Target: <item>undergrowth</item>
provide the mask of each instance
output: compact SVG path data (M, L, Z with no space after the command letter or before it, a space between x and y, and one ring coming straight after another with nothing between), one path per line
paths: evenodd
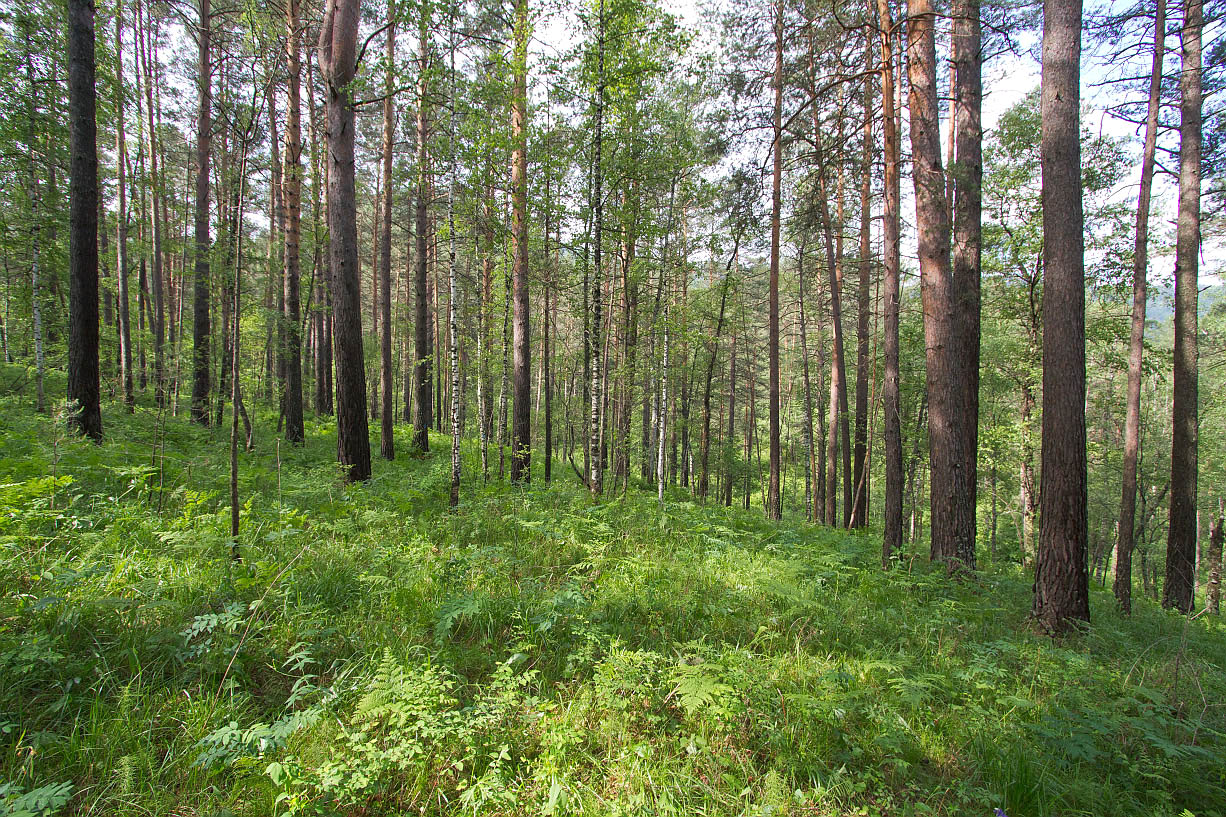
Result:
M645 492L594 504L570 482L521 489L481 477L475 450L466 452L461 506L448 513L446 440L427 457L410 456L407 432L367 486L345 487L337 477L334 427L311 424L306 448L278 447L268 431L240 458L243 517L239 564L229 558L226 436L140 406L131 418L109 404L105 445L67 439L57 423L6 397L0 406L0 814L427 815L961 815L1226 815L1226 629L1219 619L1188 621L1139 599L1132 619L1117 616L1106 592L1095 589L1092 628L1055 643L1029 626L1030 580L1013 566L997 565L968 580L950 582L918 558L881 572L876 534L854 535L671 497L664 510Z

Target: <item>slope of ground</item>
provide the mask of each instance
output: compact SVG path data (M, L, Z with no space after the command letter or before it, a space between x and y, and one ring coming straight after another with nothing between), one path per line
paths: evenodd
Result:
M875 535L852 536L796 522L768 525L757 513L691 504L678 494L663 511L646 493L594 505L571 484L521 490L494 480L483 486L475 452L466 452L464 500L456 513L446 511L448 457L441 436L431 457L379 462L368 486L344 487L333 464L334 429L314 424L305 449L278 448L266 429L241 461L242 563L230 560L225 437L140 407L133 418L106 406L107 441L101 448L67 438L54 422L8 396L0 408L0 813L235 815L309 814L912 815L1140 815L1226 815L1226 627L1206 616L1191 622L1139 600L1133 620L1119 618L1102 590L1093 599L1095 623L1088 633L1057 644L1028 627L1029 580L1009 566L951 584L918 559L882 574Z

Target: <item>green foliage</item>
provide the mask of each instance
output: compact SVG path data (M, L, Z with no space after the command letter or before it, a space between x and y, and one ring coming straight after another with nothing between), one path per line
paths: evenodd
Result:
M1105 802L1119 815L1223 814L1226 807L1226 722L1216 702L1226 695L1224 632L1219 619L1185 620L1140 600L1132 620L1117 618L1105 593L1094 597L1095 625L1086 634L1056 644L1028 628L1029 579L1013 564L957 584L915 560L885 574L877 566L877 539L790 522L768 525L757 513L631 496L594 505L575 487L466 482L458 511L447 512L447 454L380 464L368 486L343 486L330 462L334 430L313 424L305 449L282 449L279 473L272 440L241 456L242 564L229 558L225 440L177 419L167 420L165 459L154 454L154 414L108 412L109 440L100 447L56 437L50 422L9 399L0 408L0 499L0 776L3 808L15 813L170 813L188 803L200 814L676 814L747 815L852 814L1099 814ZM475 451L465 451L467 473L477 473Z

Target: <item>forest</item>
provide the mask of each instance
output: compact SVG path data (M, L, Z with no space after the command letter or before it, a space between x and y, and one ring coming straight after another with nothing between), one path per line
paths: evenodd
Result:
M0 816L294 817L298 815L721 815L1226 817L1226 622L1220 614L1226 480L1226 1L1214 0L324 0L0 0Z

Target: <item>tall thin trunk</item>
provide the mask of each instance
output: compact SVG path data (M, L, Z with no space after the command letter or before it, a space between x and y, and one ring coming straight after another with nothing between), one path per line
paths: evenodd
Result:
M127 154L125 125L122 48L123 44L123 3L116 6L115 32L116 36L116 59L115 78L117 182L118 204L117 233L117 306L120 370L124 404L131 413L134 407L129 291L126 158Z
M1207 608L1209 612L1216 615L1220 613L1221 579L1224 534L1223 533L1224 520L1219 506L1219 514L1211 529L1207 559L1209 576L1207 590Z
M456 246L454 208L456 168L455 155L455 126L456 88L455 43L456 27L455 15L453 11L449 21L450 97L449 144L448 219L448 278L449 288L448 311L448 334L451 398L451 465L449 503L452 508L458 505L461 477L461 462L460 451L462 398L458 344ZM385 333L390 354L390 330L385 326ZM385 213L390 220L390 196ZM390 158L386 166L390 183Z
M102 439L99 358L98 206L99 202L96 134L95 45L94 8L91 0L68 0L69 118L71 126L69 241L70 309L67 393L70 427L97 442Z
M530 454L531 438L530 415L530 345L528 267L526 119L527 113L527 73L528 21L527 0L515 0L512 109L511 122L512 157L511 164L513 285L513 374L514 392L512 412L511 477L512 482L530 482Z
M388 9L389 24L386 35L386 49L385 98L383 102L383 171L381 252L379 277L381 286L379 313L382 323L380 329L380 346L381 358L380 381L381 390L380 399L381 422L380 445L381 455L388 460L394 459L394 409L391 308L391 285L393 169L395 102L394 95L395 27L394 23L395 5L394 0L389 0Z
M769 399L769 453L770 465L766 515L768 519L779 520L782 516L781 491L779 320L780 221L781 217L783 57L783 11L782 0L775 0L775 55L773 81L773 116L771 234L768 317Z
M328 88L329 186L328 193L336 368L336 407L338 426L338 457L349 481L365 481L371 473L358 270L354 146L354 109L350 88L356 69L356 40L360 14L360 0L329 0L320 33L319 66Z
M24 67L26 76L28 176L28 193L31 211L29 223L31 264L31 295L33 334L36 369L36 408L39 413L46 412L44 381L45 363L40 280L41 218L41 196L37 176L35 156L38 124L35 100L36 96L30 29L31 24L28 19L23 21Z
M1180 167L1176 247L1172 421L1173 427L1169 519L1163 606L1189 612L1193 610L1197 527L1198 430L1198 280L1200 241L1201 152L1202 134L1202 90L1201 86L1203 9L1202 0L1185 0L1181 44Z
M731 271L738 253L741 235L739 229L734 237L734 246L724 272L724 279L721 286L720 305L714 335L708 348L708 363L703 393L703 423L700 444L700 465L697 483L697 495L704 501L708 494L709 484L709 458L711 430L711 400L719 349L719 343L724 327L729 287L732 279ZM629 429L627 400L627 417L626 426L627 434Z
M143 67L148 133L149 174L151 206L149 212L152 242L151 253L151 278L153 317L152 324L153 336L155 396L160 405L165 399L165 388L166 384L164 356L166 313L165 307L162 241L162 224L159 215L159 205L162 194L160 181L153 93L154 80L148 50L140 33L136 36L137 54ZM136 10L138 24L142 14L142 3L138 0ZM145 33L151 35L147 24Z
M1122 488L1113 590L1120 609L1125 614L1131 613L1132 568L1138 467L1140 452L1140 401L1146 313L1149 221L1165 46L1166 0L1156 0L1154 15L1154 41L1135 230L1133 268L1133 291L1124 437Z
M866 34L865 53L865 75L863 85L864 114L861 167L859 255L857 313L857 351L855 405L855 424L853 454L853 500L849 527L857 528L867 526L869 487L868 448L870 314L871 310L871 192L873 145L872 121L873 95L873 76L868 72L873 62L873 39L870 31Z
M195 268L193 326L193 375L191 419L202 425L209 425L210 359L210 285L209 166L212 132L212 70L210 46L211 34L210 0L199 0L199 22L197 30L198 49L197 72L198 94L194 232L195 254Z
M887 567L902 545L903 460L901 426L899 347L900 279L900 150L895 111L895 62L893 44L893 24L889 0L877 0L881 45L881 80L883 115L884 205L883 221L884 333L883 347L884 361L883 391L885 471L883 566Z
M283 322L285 339L282 355L284 366L284 397L285 439L291 444L298 444L304 441L300 299L301 186L301 84L299 0L287 0L287 40L286 49L288 73L284 168L281 178L281 199L284 211L284 256L283 294L284 308Z
M727 437L725 443L725 478L723 502L725 507L731 507L733 497L734 481L734 466L733 442L735 435L737 353L737 334L733 332L730 343L729 362L729 381L727 414L728 418Z
M240 557L238 541L240 526L240 509L238 481L238 452L239 418L242 406L240 385L241 291L242 245L242 222L250 132L250 125L248 132L240 136L241 146L241 156L235 206L235 218L239 226L234 232L234 269L231 288L233 297L231 325L227 329L231 333L232 375L231 394L230 467L229 477L232 557L237 561Z
M588 336L591 375L588 454L589 463L588 488L593 497L599 497L603 489L603 455L600 419L603 399L601 390L602 376L600 362L602 265L603 190L602 185L603 152L602 148L605 84L605 0L599 0L598 27L597 84L595 102L595 128L593 168L593 198L594 211L593 224L594 260L591 296L592 323Z
M1035 577L1034 615L1052 632L1064 632L1077 621L1089 621L1087 550L1088 537L1085 408L1085 331L1084 324L1083 213L1079 133L1079 62L1081 47L1081 0L1045 0L1042 50L1041 133L1042 208L1045 227L1043 249L1043 352L1040 535Z
M807 324L805 308L804 258L805 253L802 245L797 264L798 281L799 337L801 352L803 387L802 424L802 438L806 454L805 473L806 477L805 512L806 518L811 521L817 521L817 505L815 501L816 482L815 478L816 460L816 451L813 430L813 414L812 387L809 362Z
M825 520L828 525L837 525L836 502L837 466L840 432L845 443L847 438L848 390L846 386L846 372L841 302L842 280L842 264L834 245L835 226L832 222L827 202L826 167L822 139L819 135L816 140L817 145L819 209L822 221L830 291L830 307L832 334L831 377L826 431ZM844 477L844 517L849 513L850 486L846 484L850 475L845 460ZM841 190L837 193L841 199Z
M421 453L429 451L429 431L432 421L432 394L430 322L427 282L428 255L427 204L428 181L427 166L429 156L427 107L428 87L430 11L429 5L422 4L419 28L420 51L419 55L418 104L416 117L417 139L417 188L415 217L416 225L416 266L414 286L415 308L415 387L414 444Z
M961 358L956 368L962 407L954 413L955 432L960 438L955 465L956 481L955 555L964 566L973 569L976 564L977 453L978 447L980 326L982 140L982 55L980 0L955 0L953 7L952 48L955 77L953 123L950 129L956 153L949 173L954 187L952 237L952 274L954 305L953 321L957 331L957 347L952 351Z

